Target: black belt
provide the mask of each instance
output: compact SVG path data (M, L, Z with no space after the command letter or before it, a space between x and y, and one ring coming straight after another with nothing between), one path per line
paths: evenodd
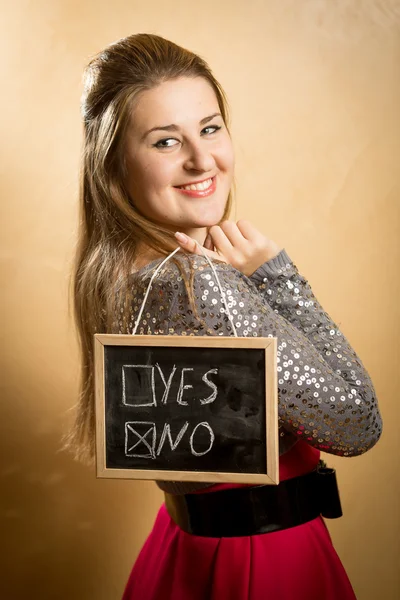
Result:
M321 516L328 518L337 518L342 516L342 512L335 469L322 466L323 460L313 471L304 475L282 481L279 485L267 485L236 488L198 494L174 495L164 492L167 511L175 523L186 532L195 535L209 537L227 537L246 536L272 532L296 526Z

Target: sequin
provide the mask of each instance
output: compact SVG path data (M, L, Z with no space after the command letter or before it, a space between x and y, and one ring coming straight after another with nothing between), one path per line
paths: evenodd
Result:
M234 335L229 319L233 318L239 336L252 336L277 337L277 359L279 415L279 445L281 454L293 445L300 436L312 445L326 452L341 456L354 456L364 453L375 444L381 435L382 423L373 384L360 359L339 329L316 299L309 284L288 256L284 249L280 254L260 267L251 277L247 277L228 264L214 263L229 311L227 315L214 275L205 257L190 255L194 274L194 295L199 319L191 309L185 286L176 266L171 262L165 264L154 281L146 303L146 310L136 333L182 335ZM127 297L122 299L116 296L115 317L111 333L131 333L146 290L157 262L153 263L133 274ZM163 482L163 489L169 489L173 490L173 482ZM188 264L182 260L182 266L190 276Z

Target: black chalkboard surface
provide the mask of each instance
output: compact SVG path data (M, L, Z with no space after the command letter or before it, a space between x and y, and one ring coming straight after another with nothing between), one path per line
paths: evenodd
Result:
M278 484L278 453L276 354L276 338L248 338L121 335L95 334L96 439L97 459L97 475L101 477L193 481L256 483Z

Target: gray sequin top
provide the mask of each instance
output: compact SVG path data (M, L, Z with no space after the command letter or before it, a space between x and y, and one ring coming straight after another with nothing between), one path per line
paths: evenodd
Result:
M360 359L340 330L316 299L309 285L283 248L277 256L263 264L249 278L228 264L217 262L212 263L216 270L239 336L277 337L278 402L279 406L279 447L281 456L300 439L319 449L331 454L348 457L360 455L375 445L381 435L382 423L373 384ZM182 277L177 266L170 260L162 268L153 282L136 334L205 335L233 336L231 323L226 313L212 269L204 257L191 254L189 258L195 273L193 288L199 319L193 313ZM113 333L131 334L152 274L163 259L157 259L133 274L128 296L117 300ZM157 485L166 492L182 494L213 485L209 483L187 483L158 481ZM128 303L129 321L121 318L121 303ZM189 277L187 258L180 257L181 264Z

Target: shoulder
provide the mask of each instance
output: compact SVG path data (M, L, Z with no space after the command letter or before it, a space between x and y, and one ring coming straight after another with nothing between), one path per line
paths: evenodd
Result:
M263 307L257 305L258 294L251 280L229 264L217 261L208 262L207 258L197 255L176 255L166 262L162 258L154 261L132 274L129 296L132 319L140 318L140 326L139 333L159 333L167 331L171 334L190 335L232 335L232 329L229 320L237 315L238 323L243 318L243 324L247 326L250 317L245 316L263 311Z
M161 303L164 309L170 314L184 310L187 304L193 304L199 309L204 310L206 306L221 304L221 294L234 304L249 295L253 284L246 276L229 264L220 261L212 260L208 261L205 257L194 254L178 254L163 264L164 258L153 261L132 275L132 279L130 289L135 301L141 305L142 298L146 296L146 306L154 306Z
M219 304L221 300L221 293L235 303L246 299L256 291L254 283L246 276L231 265L223 262L210 259L210 263L205 257L194 254L178 254L163 264L163 259L156 260L132 275L131 291L139 303L142 296L147 295L146 303L156 303L161 301L167 310L176 309L181 310L188 302L204 308L204 304L209 305Z
M139 319L140 326L139 333L165 333L167 326L169 333L175 332L185 334L200 332L211 335L229 333L226 324L225 306L234 308L236 304L240 307L241 301L249 292L250 280L232 266L221 261L209 261L203 256L179 253L167 261L163 258L156 259L129 275L128 280L124 279L120 289L116 292L114 313L118 331L131 333L135 321Z
M132 282L140 286L144 286L148 285L153 277L153 283L157 283L162 285L169 284L179 284L183 285L185 281L189 282L191 281L198 285L216 278L216 277L225 283L230 281L236 283L241 280L248 282L248 278L229 264L200 256L195 254L187 254L179 253L164 262L164 257L153 261L132 274Z

